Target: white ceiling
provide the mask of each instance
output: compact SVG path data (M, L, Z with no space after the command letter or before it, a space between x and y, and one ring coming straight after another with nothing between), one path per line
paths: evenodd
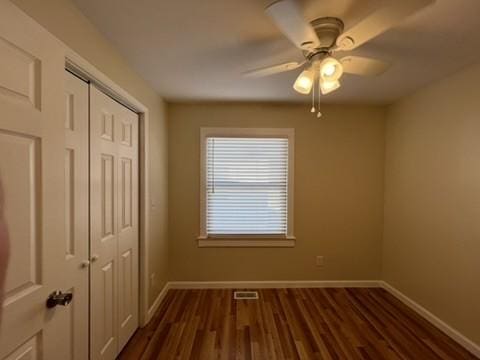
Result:
M74 0L79 8L120 51L139 74L144 78L168 101L208 100L271 101L308 101L310 98L295 93L291 86L300 70L259 79L244 78L240 73L249 69L303 58L300 52L286 40L263 11L268 0ZM480 0L437 0L434 5L409 18L399 26L383 34L352 53L373 57L391 62L390 70L378 77L370 79L347 74L342 79L342 88L322 99L326 102L348 102L389 103L436 79L440 78L480 59ZM335 16L343 19L347 28L383 0L303 0L305 17L309 20L324 16Z

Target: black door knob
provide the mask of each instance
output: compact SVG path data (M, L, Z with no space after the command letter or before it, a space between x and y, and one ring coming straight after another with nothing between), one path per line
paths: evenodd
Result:
M46 304L47 308L52 308L58 305L65 306L66 306L71 302L73 298L73 294L71 293L63 293L60 291L53 291L55 292L51 293L47 299Z

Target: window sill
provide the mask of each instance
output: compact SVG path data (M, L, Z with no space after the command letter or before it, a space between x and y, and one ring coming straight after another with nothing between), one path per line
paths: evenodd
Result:
M229 247L236 248L269 248L273 247L278 248L288 248L295 247L296 238L292 236L284 237L272 236L225 236L205 237L201 236L197 238L198 242L198 247L204 247L225 248Z

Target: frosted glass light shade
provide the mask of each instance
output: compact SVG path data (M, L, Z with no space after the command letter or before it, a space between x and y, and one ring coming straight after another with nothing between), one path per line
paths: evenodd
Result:
M340 87L341 86L339 81L338 80L334 81L325 81L321 80L320 83L320 88L323 95L325 95L334 91Z
M315 76L314 72L311 68L305 70L299 75L294 84L293 87L296 91L302 94L309 94L312 88L314 82Z
M343 73L343 66L339 61L332 57L327 57L321 62L320 67L320 78L325 81L333 82L339 80Z

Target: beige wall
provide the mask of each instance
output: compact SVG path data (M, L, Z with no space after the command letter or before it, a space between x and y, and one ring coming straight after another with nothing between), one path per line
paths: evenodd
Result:
M360 279L364 280L379 279L380 272L383 211L384 109L379 107L341 106L323 107L324 118L318 119L310 113L308 105L266 105L250 104L168 104L169 132L169 183L170 279L187 281L202 280L315 280L320 279L349 280ZM215 127L282 127L295 128L295 233L298 242L295 248L198 248L196 240L199 233L199 128L208 126ZM325 255L325 265L322 269L315 266L315 255Z
M14 0L13 2L17 5L54 35L104 73L150 109L150 160L151 170L150 179L152 199L155 207L151 213L151 227L150 272L156 274L154 283L150 292L150 304L152 303L167 280L168 254L167 235L167 127L164 102L153 89L130 68L120 55L69 0Z
M476 65L437 82L392 106L388 115L386 138L386 169L385 218L383 262L383 279L393 285L478 344L480 344L480 118L479 104L480 85L480 66Z

